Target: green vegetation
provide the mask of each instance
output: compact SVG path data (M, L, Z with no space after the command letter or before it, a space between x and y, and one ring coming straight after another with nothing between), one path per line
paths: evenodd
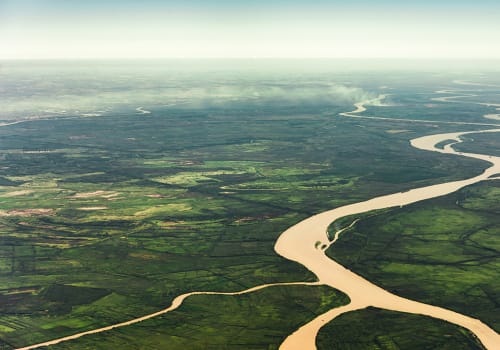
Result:
M0 349L27 345L142 316L168 306L175 296L190 291L237 291L265 283L315 280L314 276L299 264L280 258L272 249L279 234L295 223L311 215L335 207L410 188L472 176L486 166L484 162L414 150L407 140L425 134L462 130L470 126L421 124L341 118L337 113L351 109L355 99L378 92L379 78L362 75L281 75L262 82L240 72L210 73L201 77L162 71L157 79L154 70L137 74L123 69L126 79L108 74L104 80L81 79L80 75L32 76L20 69L4 91L12 103L6 112L10 118L38 115L50 118L0 126ZM325 287L283 287L239 297L207 296L192 298L180 310L140 325L74 342L79 345L92 347L96 338L114 348L126 342L139 348L168 343L178 347L251 348L275 347L291 330L332 305L344 304L346 298ZM434 82L405 89L391 95L393 101L411 106L373 107L373 111L387 116L408 118L421 113L435 86ZM463 218L444 206L439 208L457 228L488 224L494 215L472 213ZM480 279L481 289L469 292L490 307L489 275L480 276L464 271L459 278ZM82 94L79 103L54 117L50 100ZM363 86L368 90L346 87L342 91L353 96L324 95L334 78ZM489 108L477 105L451 117L462 120ZM29 113L15 108L27 108L25 92L31 94L38 107ZM476 234L474 243L487 247L492 236ZM449 120L443 107L430 117ZM416 225L435 212L427 211L411 223ZM250 93L261 88L271 96L260 98ZM358 269L355 250L347 264ZM153 113L145 115L135 111L139 104ZM203 92L215 88L219 96L205 96ZM426 256L438 253L433 247L424 247ZM397 78L393 86L409 83L406 78ZM103 109L101 117L82 116ZM354 229L363 225L379 216L362 220ZM492 251L481 250L486 263ZM77 97L60 100L62 107ZM266 318L251 310L258 306ZM494 195L483 203L496 204ZM347 217L338 225L350 224ZM73 348L73 342L60 346ZM437 226L433 232L443 234ZM351 237L352 229L343 236Z
M457 149L461 151L471 152L476 153L482 154L486 154L499 157L500 155L500 151L498 145L498 133L484 133L479 136L474 134L470 135L467 141L462 144L458 145Z
M337 243L329 249L328 254L336 260L377 284L402 296L451 309L480 319L498 331L500 327L500 313L499 302L500 288L497 283L500 269L500 207L499 203L500 181L489 181L465 188L456 193L443 197L384 212L372 217L360 220L350 231L345 233Z
M117 329L105 334L87 336L70 343L64 343L50 348L52 349L78 349L101 348L115 349L119 348L182 349L277 349L285 337L305 322L333 307L343 305L348 301L346 297L328 287L318 286L289 286L285 287L272 287L256 292L239 296L192 296L177 311L125 328Z
M418 315L407 314L387 311L373 308L351 312L340 316L321 329L318 335L317 344L319 350L327 349L346 350L405 350L418 349L463 350L483 349L482 345L468 331L442 321Z

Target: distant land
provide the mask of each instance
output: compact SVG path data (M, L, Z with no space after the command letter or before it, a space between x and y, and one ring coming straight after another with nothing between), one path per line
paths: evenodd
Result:
M475 349L499 350L500 151L500 64L494 60L346 60L215 59L167 60L0 60L0 284L0 349L142 349Z

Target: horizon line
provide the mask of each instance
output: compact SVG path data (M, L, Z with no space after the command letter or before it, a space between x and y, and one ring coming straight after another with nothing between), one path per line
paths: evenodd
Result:
M331 57L327 56L307 57L297 57L261 56L257 57L251 56L236 56L232 57L214 56L202 56L198 57L190 56L185 57L181 56L147 57L141 57L125 56L123 57L8 57L4 58L0 57L0 61L37 61L60 60L66 60L70 61L81 60L257 60L341 60L383 60L428 61L500 61L500 57L471 57L467 58L459 57L385 57L381 56L369 57Z

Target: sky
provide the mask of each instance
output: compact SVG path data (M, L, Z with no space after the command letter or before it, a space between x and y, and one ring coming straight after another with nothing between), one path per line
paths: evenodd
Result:
M375 1L361 0L342 1L300 0L181 0L0 0L0 59L54 59L127 58L373 58L500 59L500 1L496 0L414 0L410 1L382 0Z

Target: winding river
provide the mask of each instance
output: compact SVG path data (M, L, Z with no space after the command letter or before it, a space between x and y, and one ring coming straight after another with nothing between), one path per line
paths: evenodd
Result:
M351 300L349 304L326 312L300 328L288 337L281 346L280 350L305 349L315 349L316 336L321 327L343 313L372 306L383 309L424 315L444 320L463 327L473 332L488 350L500 350L500 335L479 320L442 308L407 299L388 292L351 271L325 255L325 250L336 241L328 241L327 230L329 225L336 220L346 216L359 214L374 210L405 205L455 192L461 188L488 179L493 175L500 173L500 157L454 151L451 144L446 145L443 150L434 146L444 140L452 140L459 144L461 135L483 133L500 132L500 128L480 131L449 133L426 136L411 140L411 145L417 149L457 155L484 160L493 164L481 174L469 179L428 186L388 195L378 197L365 201L341 207L315 215L291 227L280 236L274 249L283 257L301 264L317 275L319 281L347 294ZM348 117L351 112L343 114Z
M312 216L291 227L280 236L275 247L278 254L301 264L317 275L320 282L342 291L350 297L351 301L348 305L333 309L317 317L288 336L279 349L283 350L316 349L315 341L319 330L327 323L344 313L365 308L370 306L388 310L424 315L444 320L470 330L488 350L500 350L500 335L481 321L447 309L418 302L398 296L387 291L349 270L327 256L325 252L339 237L340 232L336 233L332 241L328 241L327 230L332 222L346 216L359 214L374 210L406 205L420 201L445 195L456 191L463 187L482 181L494 178L500 173L500 157L455 151L452 146L461 142L462 135L500 132L500 128L487 130L449 133L425 136L411 140L410 144L417 149L455 155L483 160L491 164L482 174L468 179L423 187L404 192L381 196L365 201L341 207ZM346 112L339 114L345 117L359 118L358 113L365 112L365 104L376 104L385 98L384 94L376 98L354 104L356 109L350 112ZM453 141L441 149L435 145L447 140ZM483 125L480 123L449 122L459 124ZM378 117L364 117L371 119L387 119ZM411 122L422 122L419 120L411 120Z
M460 143L462 135L500 132L500 128L486 130L438 134L416 138L410 141L411 146L421 150L450 154L483 160L492 164L483 173L469 179L418 188L403 192L377 197L361 202L344 206L309 217L286 230L276 242L275 249L279 255L303 265L317 276L318 282L309 283L301 282L266 284L238 292L191 292L176 297L167 309L124 322L21 348L17 350L27 350L71 340L87 335L101 333L116 328L131 325L169 312L178 308L188 296L205 294L236 295L248 293L268 287L294 285L328 285L349 295L350 303L341 307L335 308L317 317L288 336L281 346L280 350L307 350L316 349L315 343L317 334L321 327L341 314L371 306L383 309L429 316L447 321L470 330L488 350L500 350L500 335L481 321L447 309L407 299L391 293L372 283L326 256L325 250L333 244L342 232L337 232L333 240L329 241L326 231L332 222L342 217L364 213L373 210L401 206L444 195L454 192L465 186L489 179L500 173L500 157L478 154L460 152L453 149L453 144ZM367 109L363 106L384 99L382 95L375 99L356 103L354 111L340 114L345 117L396 120L391 118L365 117L357 115ZM466 125L500 126L496 124L456 122L443 123ZM441 149L435 145L445 140L455 140ZM397 119L406 122L428 122L430 121Z
M319 282L290 282L288 283L280 283L266 284L235 292L190 292L177 296L172 302L170 306L162 310L143 316L120 323L107 326L100 328L78 333L68 336L16 349L17 350L29 350L54 345L63 342L76 339L88 335L102 333L114 329L132 325L173 311L182 305L185 299L191 296L200 295L221 295L232 296L241 295L254 292L266 288L280 286L297 286L295 285L316 286L323 284Z

